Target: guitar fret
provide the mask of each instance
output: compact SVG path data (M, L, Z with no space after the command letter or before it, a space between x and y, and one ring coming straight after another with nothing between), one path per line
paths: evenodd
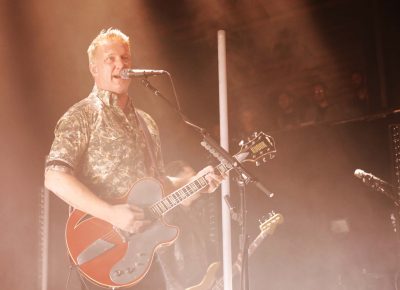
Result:
M190 195L190 191L186 186L185 188L184 186L183 191L185 195L185 197L191 196Z
M181 190L181 195L182 199L185 199L187 196L186 192L186 188L184 186Z
M193 191L197 191L198 190L197 186L193 183L190 183L189 185Z
M150 210L152 215L154 216L158 215L156 211L152 205L150 208Z
M160 212L160 214L163 214L164 210L163 211L162 207L159 202L156 204L156 205Z
M228 171L229 170L226 166L221 163L222 164L220 164L216 167L219 172L223 174L224 173Z
M183 190L181 190L180 189L179 194L180 201L183 201L185 198L185 194Z
M171 208L175 205L172 200L168 197L165 199L168 201L169 205Z
M154 213L159 216L161 216L161 212L159 210L157 206L157 204L156 204L151 207L151 208Z
M174 199L175 204L178 204L180 200L179 199L176 192L172 194L172 196Z
M197 180L200 186L200 188L204 187L208 185L208 183L204 177L202 177Z
M181 196L180 191L177 191L175 194L176 199L179 204L181 201Z
M166 211L165 210L165 209L162 204L160 200L158 203L157 203L162 212Z
M164 199L162 200L161 201L162 205L164 206L166 210L169 208L167 204L165 203L165 199Z

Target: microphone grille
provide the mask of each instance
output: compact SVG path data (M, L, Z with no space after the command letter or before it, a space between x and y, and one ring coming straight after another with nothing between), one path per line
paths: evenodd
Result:
M129 73L128 69L122 69L120 72L120 76L124 79L129 79L130 77L129 78Z
M365 172L364 171L360 169L356 169L354 172L354 175L359 178L362 178L365 174Z

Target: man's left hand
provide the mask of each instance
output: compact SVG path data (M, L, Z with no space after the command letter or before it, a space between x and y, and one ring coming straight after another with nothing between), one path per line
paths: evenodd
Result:
M222 181L227 175L224 175L216 174L214 168L211 166L207 166L201 170L196 174L195 178L200 178L198 177L204 176L208 183L208 186L202 190L202 192L211 193L213 192L218 188Z

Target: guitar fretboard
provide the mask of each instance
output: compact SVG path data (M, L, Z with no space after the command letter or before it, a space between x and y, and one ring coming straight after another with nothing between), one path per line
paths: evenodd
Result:
M151 206L150 205L150 210L154 216L160 217L172 209L191 196L208 186L208 182L204 175L182 187L168 195L167 196ZM228 166L221 163L214 168L221 174L228 172L231 168Z

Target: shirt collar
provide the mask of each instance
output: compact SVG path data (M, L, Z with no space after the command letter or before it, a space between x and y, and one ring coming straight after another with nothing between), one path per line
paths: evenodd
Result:
M117 107L119 108L117 104L118 98L119 97L115 94L109 91L100 89L95 85L94 86L92 92L94 94L107 106L112 107ZM129 106L129 111L133 111L135 109L134 108L131 97L129 97L127 106Z
M118 96L115 94L109 91L100 89L95 85L94 86L92 92L94 94L105 104L108 106L112 107L116 106L118 100Z

